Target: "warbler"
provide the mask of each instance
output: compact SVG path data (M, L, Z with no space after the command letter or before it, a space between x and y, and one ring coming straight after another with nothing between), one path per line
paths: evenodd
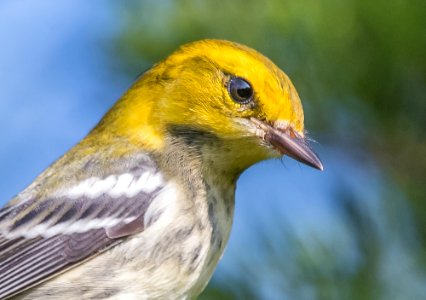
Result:
M194 299L203 291L222 255L230 233L233 218L236 181L244 170L257 162L286 155L322 171L322 163L308 145L305 134L303 109L298 95L289 78L267 58L249 47L223 40L202 40L184 45L140 76L86 137L49 167L0 211L0 299L35 299Z

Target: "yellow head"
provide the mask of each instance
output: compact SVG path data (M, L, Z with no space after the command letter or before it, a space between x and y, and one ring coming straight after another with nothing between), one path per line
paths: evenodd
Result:
M288 77L267 58L254 50L240 44L219 40L202 40L185 45L141 76L133 86L111 110L93 133L107 132L101 129L108 127L115 135L126 137L134 144L138 144L151 151L160 151L165 147L169 136L192 132L192 139L195 131L213 137L221 141L221 146L211 150L218 156L218 161L225 160L227 165L243 170L257 161L286 154L317 168L322 168L321 163L304 142L304 118L302 106L297 93Z

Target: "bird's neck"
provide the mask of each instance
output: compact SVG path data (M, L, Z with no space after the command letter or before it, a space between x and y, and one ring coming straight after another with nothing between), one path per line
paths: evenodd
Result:
M184 136L169 136L166 149L157 159L157 162L166 175L176 180L185 187L186 198L196 209L193 214L197 218L201 228L205 228L210 236L209 254L206 262L207 266L205 271L208 277L209 277L222 253L229 237L234 211L236 182L240 174L232 170L228 170L225 165L217 162L220 158L216 144L215 137L208 134L198 133L190 139L191 133L187 132ZM215 150L217 157L212 154ZM197 140L201 138L204 141Z
M198 178L215 185L230 185L234 186L239 176L246 167L241 165L235 160L235 156L232 150L229 146L229 142L225 143L213 134L184 127L174 127L167 139L165 150L161 155L161 160L164 164L163 168L173 170L180 174L173 174L185 179L189 182L192 182Z

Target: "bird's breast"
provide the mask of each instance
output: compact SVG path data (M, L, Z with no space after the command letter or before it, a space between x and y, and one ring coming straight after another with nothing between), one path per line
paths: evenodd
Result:
M186 187L170 181L152 202L145 213L144 221L146 226L143 232L128 241L128 243L134 243L134 251L130 254L127 247L126 253L121 254L129 266L133 268L136 280L140 282L140 289L145 290L149 289L174 291L176 295L196 296L202 291L210 279L217 264L222 255L230 233L234 208L234 186L220 187L207 182L190 191Z

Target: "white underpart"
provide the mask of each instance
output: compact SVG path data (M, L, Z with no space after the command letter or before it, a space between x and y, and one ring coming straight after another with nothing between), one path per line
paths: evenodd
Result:
M130 198L142 192L145 193L150 193L152 192L163 184L163 180L160 173L153 174L147 171L143 173L137 179L131 173L126 173L119 175L111 175L103 179L96 177L89 178L65 191L61 192L60 196L76 199L84 196L93 199L99 198L102 195L106 194L114 198L125 196Z
M159 216L161 217L155 222L156 226L167 228L169 225L169 223L175 221L175 213L177 212L176 203L178 201L170 201L180 195L180 192L177 184L173 182L169 182L162 190L153 200L147 210L144 217L144 223L145 227L155 219Z

